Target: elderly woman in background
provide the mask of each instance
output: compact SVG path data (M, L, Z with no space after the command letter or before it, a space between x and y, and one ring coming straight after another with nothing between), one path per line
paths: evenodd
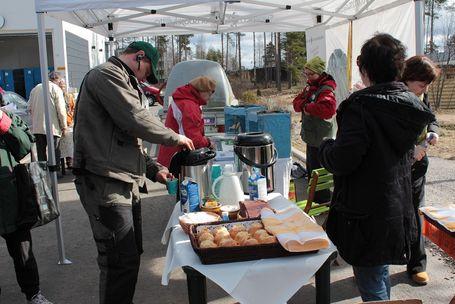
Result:
M408 262L411 244L417 235L416 222L412 200L411 179L411 169L414 146L424 127L435 119L431 111L400 81L404 66L405 48L400 41L387 34L377 34L363 44L357 63L362 80L366 88L352 94L340 104L337 114L338 132L335 140L327 139L322 142L319 151L321 163L326 169L334 174L334 190L332 202L327 222L327 233L343 259L353 266L354 275L363 301L388 300L390 296L389 264L404 264Z
M64 133L60 142L61 157L65 159L66 165L68 168L72 168L73 145L73 125L74 115L75 103L73 95L67 92L67 88L66 84L65 79L62 78L58 84L61 89L62 89L64 96L66 106L67 114L67 122L68 128L66 133Z
M170 128L179 134L184 135L192 140L196 149L206 147L213 148L214 146L210 140L205 135L204 128L204 124L201 107L207 104L210 98L215 91L216 87L216 82L212 78L205 76L201 76L192 80L187 84L176 89L172 95L173 99L169 106L168 112L166 117L165 126ZM160 145L157 162L169 168L171 159L174 154L182 149L181 147L173 147Z
M417 220L418 236L416 242L411 245L411 253L410 260L407 265L407 271L413 281L420 285L427 285L429 278L426 269L426 256L424 242L422 234L422 221L418 211L424 204L424 193L425 177L428 167L429 162L426 153L428 144L435 145L438 141L438 125L436 120L432 120L422 131L415 147L414 157L415 161L411 168L412 184L412 195L414 211ZM407 60L402 80L408 87L410 91L414 93L426 106L430 107L427 92L430 85L439 75L439 68L428 58L424 56L413 56Z

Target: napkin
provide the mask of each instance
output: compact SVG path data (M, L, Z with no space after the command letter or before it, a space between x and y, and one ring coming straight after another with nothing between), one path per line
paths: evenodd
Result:
M317 224L305 213L299 208L295 206L288 207L288 208L274 211L268 208L261 209L261 218L265 228L268 232L276 236L281 245L287 250L291 252L299 252L319 250L319 249L328 248L330 244L328 237L322 227Z

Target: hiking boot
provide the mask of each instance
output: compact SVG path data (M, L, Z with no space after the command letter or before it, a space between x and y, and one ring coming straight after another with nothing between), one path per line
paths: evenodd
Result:
M39 293L32 297L33 298L29 301L26 302L29 304L54 304L48 300L39 292Z
M425 285L428 283L429 279L429 277L427 273L425 272L417 272L419 273L412 274L411 279L417 284L421 285Z

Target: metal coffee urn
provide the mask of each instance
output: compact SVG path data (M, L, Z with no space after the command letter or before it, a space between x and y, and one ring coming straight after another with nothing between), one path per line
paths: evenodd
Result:
M211 164L217 153L207 148L201 148L199 149L190 151L186 150L178 152L172 157L169 171L179 178L179 185L185 177L190 177L198 184L199 190L199 195L201 200L206 197L209 197L211 193L210 174Z
M243 133L237 135L234 141L234 160L236 171L242 173L241 180L245 195L248 194L248 178L253 172L253 168L258 168L263 176L267 179L267 192L269 193L274 191L274 165L277 159L277 152L275 148L272 136L270 134L261 132L255 132L251 133Z

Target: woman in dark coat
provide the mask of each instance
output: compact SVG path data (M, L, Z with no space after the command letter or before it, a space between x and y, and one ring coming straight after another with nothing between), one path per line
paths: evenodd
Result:
M435 119L425 127L422 132L415 147L414 162L411 169L412 183L412 193L414 212L417 219L418 231L418 236L415 243L411 244L411 254L410 259L407 265L407 270L413 281L420 285L425 285L429 282L429 277L426 271L426 256L422 231L422 223L418 209L424 205L424 195L425 177L429 162L426 153L428 144L435 145L438 140L438 125ZM415 95L426 105L430 108L427 92L430 85L439 75L439 70L435 64L428 58L424 56L413 56L407 60L403 75L402 80Z
M336 139L327 139L320 146L319 153L322 165L333 174L335 183L332 203L327 222L327 233L341 255L353 268L356 281L363 301L386 300L390 298L389 264L407 264L411 244L417 233L415 217L412 204L411 175L411 166L413 159L413 148L424 126L434 119L434 115L403 83L399 82L404 67L405 49L401 42L386 34L377 34L363 45L357 62L363 82L367 88L354 93L340 105L337 114L338 131Z
M33 254L31 234L29 229L17 227L16 222L18 215L17 193L14 175L12 172L15 165L30 152L31 146L34 139L27 126L18 116L5 113L0 108L0 235L6 242L8 251L13 260L17 281L22 291L25 295L28 303L33 304L52 304L41 294L39 286L39 278L37 265Z

